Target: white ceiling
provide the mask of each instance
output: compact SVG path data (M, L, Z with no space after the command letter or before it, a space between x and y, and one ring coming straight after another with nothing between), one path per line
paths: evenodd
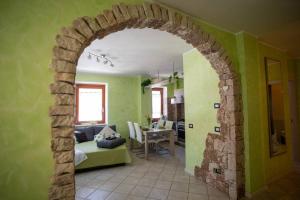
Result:
M254 35L262 41L287 51L292 57L300 58L300 0L212 0L191 0L187 1L177 0L157 0L157 2L176 8L201 19L231 32L238 33L236 32L245 31Z
M86 72L107 74L116 75L148 75L157 76L158 71L161 76L169 76L173 71L173 61L175 64L175 71L182 72L182 54L187 51L193 48L193 47L180 38L169 33L148 28L143 29L127 29L113 33L100 40L97 39L91 43L91 45L87 47L81 55L78 62L77 69L78 72ZM89 52L98 55L105 54L113 63L115 67L111 67L108 63L107 65L103 64L103 60L98 63L95 55L90 59L88 58Z

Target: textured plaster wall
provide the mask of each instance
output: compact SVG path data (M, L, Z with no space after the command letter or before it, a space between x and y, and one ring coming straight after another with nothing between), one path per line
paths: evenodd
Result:
M20 199L41 200L48 199L48 190L50 183L50 177L53 171L53 160L50 145L50 119L48 115L49 106L52 105L52 99L50 95L49 88L53 75L49 69L49 65L51 61L53 47L56 35L63 26L69 26L73 20L80 16L92 16L98 14L101 10L110 8L112 4L117 4L119 0L101 1L86 1L82 0L74 1L68 0L58 1L32 0L24 1L13 0L9 1L0 1L0 86L1 95L0 103L0 199L13 200ZM125 0L129 3L136 3L142 1L134 0Z
M245 164L246 186L246 192L252 192L256 191L264 185L263 156L262 152L263 145L262 147L261 117L258 111L261 105L258 97L260 93L260 68L258 46L258 41L253 37L245 33L239 33L237 36L237 46L239 53L239 62L242 86L243 109L244 115L244 129L245 157Z
M205 57L200 54L195 48L183 55L184 72L185 76L184 83L185 107L186 143L186 171L193 174L195 165L201 166L204 154L206 137L209 132L214 133L214 127L219 125L217 122L217 109L213 108L214 103L220 102L219 87L218 89L219 77ZM193 124L193 129L188 128L189 123Z
M139 103L138 98L140 86L138 77L112 76L107 75L93 74L77 73L76 77L76 81L87 82L94 82L107 83L107 102L108 108L107 112L108 118L108 124L115 124L119 133L126 138L129 136L129 132L128 128L127 121L131 121L138 122L139 118L138 117L138 109Z
M53 170L53 160L50 148L50 119L48 115L48 108L52 104L48 86L52 81L53 74L48 68L52 54L55 37L61 27L70 25L72 21L80 16L95 16L103 10L111 8L111 5L119 3L119 0L99 0L87 1L81 0L75 1L67 0L59 1L31 0L25 1L12 0L8 1L0 1L0 43L0 82L1 86L0 111L0 158L1 162L0 167L0 193L2 199L29 199L36 200L47 199L50 176ZM246 190L250 192L256 191L263 184L262 176L264 169L260 158L263 151L269 148L261 143L267 141L260 138L266 133L258 128L257 120L264 116L260 113L247 113L252 109L257 110L257 101L250 96L262 94L256 92L258 86L252 86L251 77L259 77L259 84L262 80L261 72L257 71L256 64L246 65L240 70L240 60L253 55L246 52L247 45L243 48L239 48L238 42L243 43L243 40L239 41L237 36L229 32L223 31L198 19L195 19L202 27L206 31L216 38L225 49L233 62L236 70L241 72L242 77L250 70L252 74L249 78L242 80L243 88L243 104L244 108L248 106L247 110L244 110L245 131L246 179L247 186ZM271 163L275 165L279 163L278 169L274 173L281 174L285 169L286 155ZM141 3L141 0L122 0L126 3ZM253 38L251 43L258 43ZM300 77L299 69L296 77ZM246 68L254 67L253 71ZM139 119L145 117L140 115ZM199 156L203 155L199 151ZM262 86L258 85L260 90ZM298 95L300 90L298 86Z

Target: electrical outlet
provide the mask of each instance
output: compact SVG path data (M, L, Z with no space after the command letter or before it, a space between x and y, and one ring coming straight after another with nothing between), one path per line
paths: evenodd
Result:
M213 172L217 174L222 174L222 172L221 168L213 168Z
M220 103L214 103L214 107L215 109L219 109L220 107Z
M220 127L214 127L214 131L216 132L220 132Z
M189 128L193 128L193 124L189 124Z

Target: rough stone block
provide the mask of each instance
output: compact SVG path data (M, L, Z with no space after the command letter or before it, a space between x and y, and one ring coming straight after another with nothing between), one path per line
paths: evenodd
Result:
M72 106L52 106L49 111L50 116L64 116L69 115L73 116L74 114L74 107Z
M92 38L93 34L93 32L89 26L87 24L83 18L79 18L73 21L73 27L86 38L88 39Z
M54 176L51 178L51 183L55 185L62 186L72 184L75 182L74 175L72 174L62 174L64 175Z
M121 24L125 22L125 20L120 10L118 5L113 5L112 8L113 13L117 22L117 23Z
M74 95L64 94L56 94L55 97L55 105L72 105L76 104L74 103L75 101L75 97Z
M101 30L101 28L98 23L97 23L95 18L87 17L89 16L84 16L83 19L87 24L93 32L94 33L96 33Z
M72 85L75 81L75 74L71 73L55 73L55 80L58 81L72 83Z
M76 63L78 58L78 53L73 51L68 51L70 50L63 49L57 46L56 45L53 49L53 53L55 58L58 60L62 60L69 61L69 62Z
M83 44L86 42L86 38L80 34L72 27L63 27L61 30L61 34L77 40L78 41Z
M117 22L113 13L111 10L104 10L103 12L104 16L106 19L109 26L113 26L117 25Z
M75 93L75 89L73 85L63 82L55 82L50 85L50 90L52 94L73 94Z
M52 140L52 146L51 146L53 151L55 152L64 151L69 151L74 149L74 139L73 137L71 138L56 138ZM73 164L72 162L71 164Z
M82 43L81 43L77 40L72 38L61 35L57 35L56 37L56 41L58 46L72 51L79 51L82 47Z
M76 65L73 63L68 62L63 60L59 60L53 59L52 62L52 66L56 72L65 73L71 73L75 74L76 72Z
M62 186L54 185L52 186L49 191L49 199L52 200L70 200L75 199L75 185L73 184L69 184L67 185Z
M74 151L72 150L68 151L66 151L58 152L54 154L56 163L60 164L64 163L68 163L73 162L74 158Z
M51 129L52 135L53 138L64 137L70 138L73 137L74 133L74 127L61 127L57 128L53 128Z
M99 24L100 25L102 29L106 29L110 26L109 25L104 15L101 14L97 16L96 19Z
M52 118L51 126L54 127L72 127L74 124L74 117L72 116L54 116L50 117Z

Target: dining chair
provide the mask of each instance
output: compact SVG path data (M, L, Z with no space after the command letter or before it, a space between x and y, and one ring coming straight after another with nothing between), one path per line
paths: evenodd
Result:
M155 144L156 148L156 152L158 149L158 143L164 141L164 138L154 133L153 134L149 133L148 136L148 145L151 144ZM136 138L139 143L143 145L145 145L145 138L142 132L142 130L139 124L138 123L134 123L134 126L136 134Z
M136 135L133 123L129 121L126 123L128 123L129 131L130 145L130 149L134 148L133 147L133 144L136 139Z

